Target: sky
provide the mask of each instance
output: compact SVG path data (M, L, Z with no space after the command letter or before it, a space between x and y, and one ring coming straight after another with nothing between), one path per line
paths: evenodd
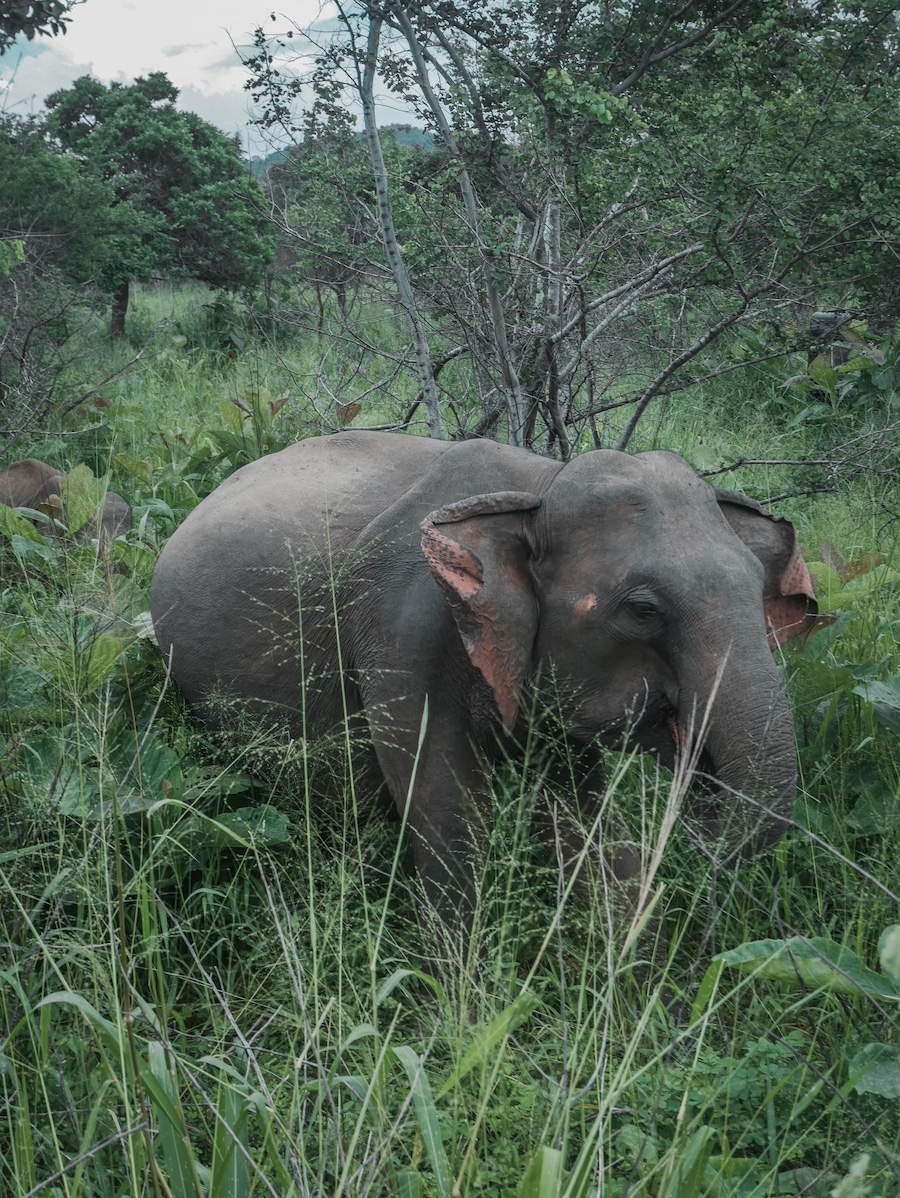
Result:
M261 23L271 29L288 27L283 20L274 25L268 20L274 8L264 0L86 0L74 8L65 36L21 39L0 60L0 108L23 115L40 111L46 96L88 73L104 82L127 82L153 71L164 71L180 91L178 108L194 112L228 134L238 133L247 155L264 155L270 147L247 123L252 101L243 88L247 75L234 48L251 46L253 28ZM292 0L289 7L276 9L300 26L329 16L329 5L318 0Z

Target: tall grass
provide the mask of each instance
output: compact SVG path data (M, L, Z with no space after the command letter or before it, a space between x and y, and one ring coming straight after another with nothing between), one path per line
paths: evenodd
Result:
M593 853L582 856L577 877L530 834L533 807L544 800L539 758L497 775L493 822L470 955L437 943L421 917L417 880L398 823L373 806L360 781L326 810L296 767L268 786L250 778L244 748L215 749L178 697L141 620L156 551L182 515L216 484L237 459L337 423L325 399L352 378L359 396L383 368L306 337L273 353L255 343L234 356L211 341L207 295L139 295L134 326L145 353L93 406L28 449L66 465L84 457L135 502L136 528L110 571L89 547L30 546L1 535L0 658L3 817L0 826L1 1012L0 1192L16 1195L402 1195L643 1196L897 1194L900 1182L897 942L900 848L898 731L888 699L900 656L896 533L877 513L881 492L863 478L843 495L793 500L789 510L813 559L826 539L850 560L877 549L886 562L831 589L842 620L783 658L798 724L802 777L795 827L769 856L725 869L667 818L683 784L645 758L610 755L607 802L639 845L648 880L635 930ZM669 402L638 448L665 444L709 469L732 457L796 457L819 434L776 414L777 380L757 379L751 393L723 389ZM736 480L754 495L789 490L789 470L747 466ZM232 396L274 398L289 390L290 401L266 423L253 425ZM135 356L135 347L96 357L98 379ZM360 422L377 423L389 408L365 404ZM391 322L373 313L389 346Z

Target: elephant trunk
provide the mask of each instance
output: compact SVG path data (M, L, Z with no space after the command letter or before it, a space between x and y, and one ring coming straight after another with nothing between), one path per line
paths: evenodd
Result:
M729 853L758 851L776 842L783 833L794 802L797 776L796 748L791 717L778 668L764 643L749 648L733 643L716 656L711 671L707 649L706 666L682 688L681 724L688 725L696 702L694 725L698 729L704 712L708 710L703 758L712 782L693 803L688 814L698 817L705 839L723 839ZM721 672L718 686L710 688L709 677Z

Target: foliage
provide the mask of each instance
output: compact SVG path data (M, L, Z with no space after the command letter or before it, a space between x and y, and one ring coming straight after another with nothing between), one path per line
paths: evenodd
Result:
M74 349L74 335L90 320L94 280L108 269L122 214L115 206L112 187L91 175L79 162L48 145L38 121L0 116L0 176L5 182L0 194L0 364L0 436L5 440L39 419L52 402L59 379Z
M90 175L112 186L120 219L110 239L111 258L99 277L108 290L122 289L132 277L147 278L156 271L168 277L194 277L216 287L234 290L258 285L271 252L266 225L257 205L258 189L245 170L236 143L194 114L180 112L174 107L179 91L158 71L129 85L105 85L87 75L47 98L46 130L61 148L83 163Z
M329 127L314 131L300 144L290 148L283 161L271 167L265 177L280 235L282 269L295 278L311 282L316 289L327 288L333 292L343 313L348 297L354 295L377 256L372 253L372 243L378 234L366 212L372 202L371 170L363 142L345 127ZM325 316L319 299L320 327Z
M829 354L821 353L815 356L804 374L791 377L784 385L798 392L823 397L834 407L851 403L860 408L874 408L889 412L896 402L897 387L900 382L900 323L891 334L876 341L866 336L867 328L851 324L841 330L841 338L832 347Z
M376 220L404 312L398 254L428 329L427 346L416 345L416 369L460 344L477 379L480 407L461 418L464 431L540 446L566 457L581 439L603 444L605 412L630 408L626 426L611 425L621 447L629 442L649 405L674 386L690 384L690 370L729 329L773 321L822 293L865 308L881 330L896 319L897 75L893 67L898 15L880 6L718 4L669 10L640 0L616 7L500 4L459 3L342 7L337 31L296 27L270 39L259 31L248 87L263 105L261 124L281 124L304 138L293 154L324 175L311 192L326 188L330 159L315 152L324 130L343 130L352 98L366 106L374 53L385 84L413 107L435 136L435 149L385 174L368 133L374 177L388 182L376 205L356 185L338 187L321 216L333 239ZM289 63L297 51L301 71L316 52L314 70L292 76ZM298 239L308 221L298 212ZM392 231L381 218L391 207Z
M342 745L211 744L171 685L144 616L156 553L184 515L238 464L313 430L337 426L333 397L362 397L359 423L380 423L392 410L374 406L358 346L310 332L276 353L246 337L236 310L211 312L209 293L137 288L136 327L159 330L135 370L119 376L117 347L93 341L93 376L114 379L27 450L67 468L96 499L103 483L77 467L82 455L134 503L135 525L104 563L94 545L67 545L11 510L0 509L0 900L2 1039L0 1043L0 1191L63 1188L74 1195L324 1193L570 1198L758 1198L859 1191L890 1198L897 1189L896 902L900 887L897 529L877 515L870 480L858 477L840 493L789 501L824 607L839 617L784 657L800 745L802 780L795 827L768 857L719 869L678 828L663 852L658 900L670 938L653 963L643 941L623 957L610 939L603 878L587 877L584 896L573 892L528 837L538 778L511 770L496 779L496 821L476 939L479 965L433 960L417 913L414 872L396 826L373 810L363 782L326 800L314 784L321 771L340 772ZM690 454L800 457L817 430L768 402L792 367L787 361L749 395L717 383L695 404L681 393L666 408L658 442ZM610 783L652 852L669 784L652 762L611 758ZM355 318L359 340L400 357L400 334L362 291ZM791 467L743 467L738 485L758 495L784 490ZM259 751L284 764L278 783L251 780L247 761ZM869 408L836 412L849 430Z
M23 33L30 41L38 34L54 36L65 33L70 18L69 14L76 0L5 0L0 18L0 56L13 44L16 37Z
M89 171L81 161L49 145L38 120L6 116L0 119L0 171L5 183L0 199L0 228L4 239L17 236L23 239L31 268L57 266L68 280L81 284L102 276L110 270L114 239L122 235L124 212L116 211L113 187Z

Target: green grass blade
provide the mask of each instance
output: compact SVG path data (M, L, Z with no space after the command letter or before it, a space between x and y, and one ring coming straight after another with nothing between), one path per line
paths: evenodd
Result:
M431 1088L420 1057L409 1046L401 1046L393 1049L394 1054L405 1070L411 1086L414 1109L428 1158L430 1162L440 1198L451 1198L452 1186L448 1161L442 1142L438 1115Z
M248 1164L249 1144L247 1111L241 1093L225 1081L220 1084L217 1106L217 1119L215 1128L209 1198L243 1198L250 1193L250 1172Z
M518 1027L531 1015L538 1003L538 998L527 992L523 992L484 1028L478 1033L460 1061L438 1093L438 1097L442 1098L464 1077L475 1068L484 1063L497 1047Z
M707 1193L708 1186L705 1175L714 1144L715 1131L710 1126L703 1126L697 1129L681 1149L673 1159L672 1166L659 1191L659 1198L700 1198Z
M165 1047L156 1041L148 1044L149 1069L157 1087L147 1086L148 1091L161 1090L168 1101L164 1103L157 1101L153 1102L167 1177L174 1198L203 1198L203 1193L196 1170L189 1134L170 1068ZM146 1071L141 1067L142 1080L147 1081Z
M563 1169L563 1155L560 1150L544 1145L536 1153L528 1170L522 1179L517 1194L517 1198L558 1198L561 1188Z
M423 1192L423 1185L421 1175L413 1170L401 1170L395 1176L395 1181L398 1198L422 1198Z

